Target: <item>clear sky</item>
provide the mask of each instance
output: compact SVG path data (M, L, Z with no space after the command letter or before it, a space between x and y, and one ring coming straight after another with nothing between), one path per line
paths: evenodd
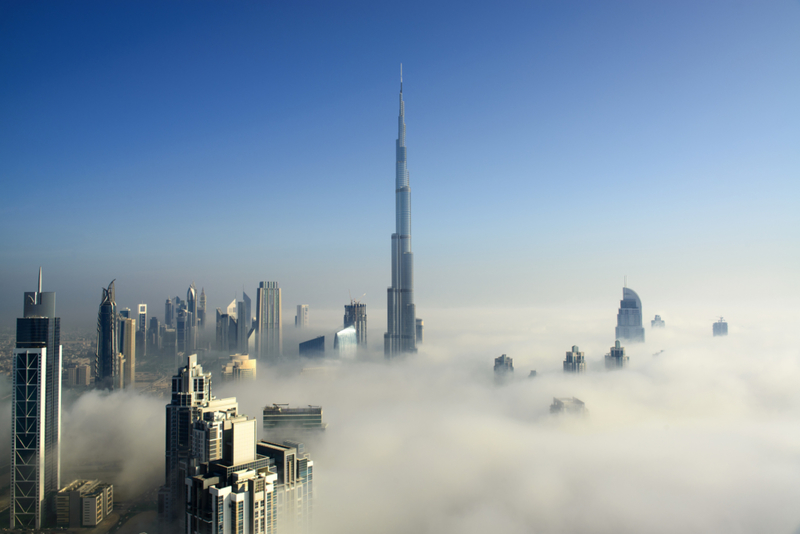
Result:
M119 306L147 302L160 318L166 296L184 295L191 280L207 290L210 309L227 304L243 287L252 296L260 279L281 283L287 320L301 301L316 309L335 309L364 292L372 321L384 321L394 218L394 144L397 133L399 66L403 62L418 315L425 318L425 309L474 306L546 306L599 301L616 310L624 274L642 298L648 317L662 302L719 303L720 315L731 302L797 302L800 228L800 1L768 2L188 2L3 2L0 6L0 317L8 327L22 311L22 292L33 290L38 266L45 268L45 291L56 291L64 326L93 324L102 287L116 277Z

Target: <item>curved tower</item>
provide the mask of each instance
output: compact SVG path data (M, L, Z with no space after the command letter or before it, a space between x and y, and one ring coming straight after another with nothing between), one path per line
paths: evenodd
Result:
M642 325L642 306L641 301L637 293L629 288L623 287L623 298L621 301L617 319L618 323L615 332L615 338L618 340L626 340L634 342L644 342L645 335Z
M411 214L409 177L407 167L407 152L405 140L404 105L402 87L402 65L399 101L398 136L396 143L396 231L392 236L392 284L387 291L388 328L384 338L385 357L389 358L402 352L416 352L416 317L413 296L413 254L411 250Z

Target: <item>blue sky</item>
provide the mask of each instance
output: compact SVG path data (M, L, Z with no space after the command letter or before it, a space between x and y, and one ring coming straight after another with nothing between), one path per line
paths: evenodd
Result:
M243 287L252 295L259 280L277 280L284 289L284 312L290 320L295 303L333 309L364 292L372 317L383 320L394 214L393 179L400 62L404 67L418 311L451 306L542 306L598 300L615 307L624 273L651 311L657 301L720 301L720 307L742 301L797 300L800 150L800 4L796 2L578 2L460 3L178 2L4 2L0 8L0 270L0 317L6 325L21 312L22 291L31 290L39 264L45 268L45 289L59 292L59 311L66 324L92 324L102 287L116 277L119 305L147 302L160 316L166 295L184 294L191 280L206 288L211 308L225 305Z

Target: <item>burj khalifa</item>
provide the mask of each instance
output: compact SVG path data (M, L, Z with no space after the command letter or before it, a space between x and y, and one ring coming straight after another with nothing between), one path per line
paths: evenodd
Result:
M386 358L390 358L401 353L416 352L416 316L413 295L413 254L411 250L411 214L409 176L407 168L407 150L405 143L404 105L402 87L402 65L401 68L398 127L398 137L396 143L396 231L392 236L392 285L387 289L388 327L384 339L384 350Z

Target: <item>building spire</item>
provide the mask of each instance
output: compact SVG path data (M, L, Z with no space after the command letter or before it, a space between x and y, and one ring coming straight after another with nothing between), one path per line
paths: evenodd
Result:
M402 93L403 89L402 90L403 85L402 66L402 62L400 65L400 93Z
M38 282L38 293L41 293L42 291L42 268L41 265L39 269Z

